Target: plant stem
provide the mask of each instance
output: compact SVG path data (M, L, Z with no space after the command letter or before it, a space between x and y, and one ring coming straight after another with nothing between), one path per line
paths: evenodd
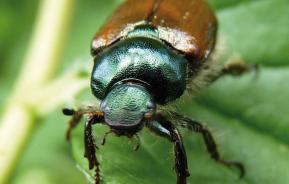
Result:
M14 91L9 99L8 104L4 112L0 128L0 183L4 183L8 182L9 178L15 167L20 157L32 134L38 114L35 113L37 108L41 108L41 104L27 102L27 98L33 93L41 89L50 79L54 77L58 60L62 51L62 46L64 42L63 38L67 32L68 24L71 14L73 8L74 0L43 0L41 3L38 17L28 52L18 79L16 83Z

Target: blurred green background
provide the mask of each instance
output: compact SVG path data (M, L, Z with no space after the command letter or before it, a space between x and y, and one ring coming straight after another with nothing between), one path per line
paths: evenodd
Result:
M225 77L204 91L193 101L182 104L179 111L205 121L213 130L224 158L240 160L244 163L247 169L247 176L242 180L237 180L237 172L226 169L211 160L205 150L200 136L196 136L185 133L185 137L190 163L191 176L189 182L203 184L232 183L263 184L289 184L289 104L289 87L288 83L289 71L289 1L285 0L208 0L216 11L220 21L220 34L226 41L226 55L237 55L250 64L260 64L261 70L257 79L251 74L239 78ZM77 168L86 169L86 162L82 156L82 126L77 129L73 138L73 155L71 151L71 146L64 140L67 118L60 113L62 107L58 107L54 112L39 120L39 125L35 130L28 147L23 153L10 182L14 184L50 184L67 183L74 184L87 182L84 176ZM137 154L131 150L132 144L126 144L126 139L109 138L108 145L100 152L103 169L103 173L106 183L174 183L174 173L171 169L172 163L170 144L165 142L145 131L142 135L143 146ZM37 15L39 0L1 0L0 8L0 113L4 109L6 101L10 94L23 60ZM92 62L89 51L91 38L108 16L122 0L78 0L75 5L71 25L65 39L64 52L59 63L58 74L64 73L73 64L79 62ZM92 98L88 90L76 99L80 104L83 99L87 101ZM94 129L100 136L104 133L104 129ZM130 158L128 162L124 157ZM153 163L154 169L150 168Z

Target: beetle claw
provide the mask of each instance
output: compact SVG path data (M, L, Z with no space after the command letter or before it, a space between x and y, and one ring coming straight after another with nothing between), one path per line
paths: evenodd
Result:
M107 136L112 133L114 132L110 131L108 132L106 132L101 142L101 145L105 145Z
M139 136L136 134L135 137L137 141L136 145L134 146L133 150L136 151L139 149L141 141L140 140Z

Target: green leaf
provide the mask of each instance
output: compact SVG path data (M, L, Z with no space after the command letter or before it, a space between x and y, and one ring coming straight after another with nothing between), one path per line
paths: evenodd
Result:
M187 152L191 176L188 179L189 183L208 184L230 184L234 183L245 184L284 184L289 182L289 146L289 106L287 102L289 98L289 88L287 80L289 76L289 67L277 68L273 66L285 66L289 64L289 44L288 40L289 1L283 0L275 0L243 1L211 0L210 2L217 11L220 29L219 33L225 41L228 56L238 55L248 63L262 65L260 72L256 77L253 73L240 77L224 77L205 90L195 99L189 100L180 107L180 112L205 123L213 133L219 147L220 152L224 159L241 161L246 166L246 175L244 179L238 180L238 171L226 168L212 160L206 151L201 135L182 130ZM174 159L171 143L155 135L147 130L143 130L140 134L142 144L137 152L133 152L134 141L124 137L109 136L105 146L100 146L97 155L101 164L102 183L112 184L116 183L139 184L163 183L174 184L176 178L173 168ZM73 131L72 148L73 156L86 176L91 180L94 175L93 171L89 171L87 161L83 156L84 151L83 140L83 124ZM108 128L101 125L95 125L94 130L97 146Z
M234 6L240 6L240 4L245 3L252 1L253 0L207 0L208 4L210 4L213 9L218 10L224 9L227 8L232 8ZM254 0L257 1L259 0Z
M231 49L230 53L235 53L239 55L248 63L265 65L270 66L284 66L288 65L289 49L289 33L288 29L289 21L289 8L287 0L264 0L262 1L252 1L249 3L243 3L237 6L219 11L218 14L220 26L219 33L225 40L227 44L226 48Z

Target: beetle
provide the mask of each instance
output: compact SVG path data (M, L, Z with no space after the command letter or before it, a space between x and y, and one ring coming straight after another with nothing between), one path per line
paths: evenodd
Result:
M114 13L92 40L91 51L94 61L91 77L91 90L94 96L101 102L99 107L83 107L77 110L69 109L62 109L65 115L72 116L66 136L68 140L72 130L80 121L83 115L87 115L84 135L85 155L89 164L89 169L95 169L95 184L100 184L100 164L96 156L96 147L94 138L92 134L92 124L103 124L109 126L111 130L105 136L102 143L105 144L105 138L110 132L118 136L125 136L132 138L145 127L160 136L166 138L174 144L176 184L186 184L186 180L189 175L186 152L178 127L185 127L202 135L208 151L214 160L228 167L234 167L240 170L240 177L244 176L245 172L244 166L239 162L225 160L219 155L216 144L210 131L198 121L192 119L173 111L165 111L161 107L171 104L184 96L185 91L189 93L202 88L226 74L242 74L248 70L247 66L236 63L217 67L216 62L211 56L215 46L218 26L215 14L203 0L148 0L144 1L134 0L126 0Z

